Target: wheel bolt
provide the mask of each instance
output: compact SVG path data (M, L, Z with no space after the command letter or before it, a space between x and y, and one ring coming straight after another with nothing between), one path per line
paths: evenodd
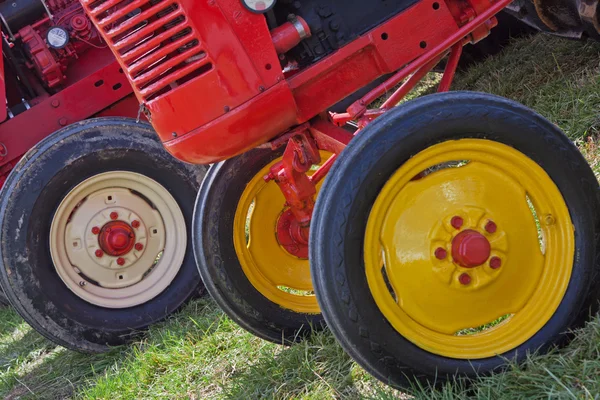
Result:
M135 244L135 248L138 252L139 251L143 250L144 247L142 243L137 243Z
M487 232L491 234L495 233L497 230L497 226L494 222L490 220L490 222L489 220L485 226L486 233Z
M435 257L440 260L446 259L447 255L447 250L441 247L440 247L435 250Z
M115 220L118 218L118 213L116 212L111 212L110 215L110 219Z
M464 273L459 276L459 282L463 285L468 285L470 284L472 280L471 276L466 273Z
M135 220L131 222L131 226L136 229L139 228L140 224L141 223L137 220Z
M94 235L98 235L100 232L100 228L98 227L93 227L92 230L91 230Z
M490 267L493 269L497 269L501 267L502 263L501 259L500 258L495 256L490 259Z
M551 226L549 225L554 225L555 223L556 222L554 217L553 216L549 214L550 215L546 215L544 219L545 224Z
M451 225L456 229L461 229L462 225L463 227L464 222L463 218L458 216L454 216L451 221Z
M119 257L116 262L117 262L117 264L121 266L125 264L125 259L121 257Z
M95 252L95 256L98 258L101 258L104 254L104 253L101 249L97 249Z

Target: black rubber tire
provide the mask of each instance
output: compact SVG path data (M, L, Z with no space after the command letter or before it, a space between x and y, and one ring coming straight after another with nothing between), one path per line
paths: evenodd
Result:
M183 164L167 154L150 125L125 118L99 118L73 124L49 136L35 146L21 159L8 178L0 195L0 283L18 313L42 335L60 345L81 352L103 352L114 346L127 343L150 325L163 319L178 309L185 301L203 291L192 253L192 246L188 245L182 266L170 286L152 300L134 307L119 309L104 308L89 303L74 294L63 282L55 270L50 254L48 237L51 223L56 209L66 193L85 179L102 172L121 170L136 172L150 177L165 187L177 201L187 221L192 219L195 195L206 172L206 167ZM191 238L191 224L187 223L188 238Z
M301 340L314 330L322 329L324 325L321 314L302 314L283 308L264 297L250 282L243 271L236 254L233 242L233 230L234 216L241 196L248 183L267 165L282 155L283 150L275 151L264 149L256 149L232 159L213 165L209 170L199 192L193 222L193 239L194 251L200 273L208 291L226 314L242 327L260 338L279 344L287 344Z
M499 97L479 93L456 92L423 97L396 108L373 122L344 151L326 179L317 203L310 235L310 255L314 286L327 324L345 350L364 368L383 382L398 387L408 387L416 381L442 382L452 375L474 376L502 369L506 359L522 361L527 352L545 351L553 345L565 343L569 337L565 332L581 326L598 308L597 294L600 290L597 251L600 229L598 209L600 204L598 183L588 164L570 140L554 125L539 115L519 104ZM541 330L519 347L500 356L476 360L462 360L443 357L428 352L411 343L392 328L375 303L367 284L363 256L364 236L369 213L379 193L390 176L413 155L437 143L463 138L483 138L507 144L527 155L545 169L563 194L575 228L575 255L572 276L566 293L557 311Z
M9 300L8 299L2 289L0 287L0 306L9 306L10 304Z

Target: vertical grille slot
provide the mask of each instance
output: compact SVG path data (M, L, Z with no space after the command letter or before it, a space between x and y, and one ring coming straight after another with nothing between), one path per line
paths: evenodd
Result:
M82 0L83 4L99 29L122 63L134 86L145 101L153 99L168 92L179 85L201 76L212 69L211 59L194 29L190 24L183 9L177 0Z

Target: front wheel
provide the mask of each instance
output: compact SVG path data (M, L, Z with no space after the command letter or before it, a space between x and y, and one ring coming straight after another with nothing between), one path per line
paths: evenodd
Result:
M326 321L342 346L364 367L384 382L406 387L411 380L442 380L456 374L471 377L501 368L507 360L522 361L528 352L543 351L568 339L567 331L581 326L597 308L599 284L596 256L598 228L598 183L585 160L568 138L547 120L516 103L490 95L467 93L455 93L423 97L392 111L368 126L346 149L330 173L322 189L311 230L310 257L316 292Z
M262 338L280 344L299 340L322 326L322 318L313 289L307 255L308 250L280 243L277 233L278 224L289 224L290 213L282 192L274 181L264 182L264 176L268 174L271 167L282 159L282 150L276 151L257 149L211 167L199 192L194 219L194 249L201 276L210 294L228 315L245 329Z
M0 202L3 212L0 216L0 280L5 293L21 316L44 336L66 347L83 352L100 352L129 341L140 331L167 316L196 294L201 284L189 242L194 198L206 168L181 164L165 151L149 125L122 118L89 120L74 124L48 137L28 152L11 173L0 195Z

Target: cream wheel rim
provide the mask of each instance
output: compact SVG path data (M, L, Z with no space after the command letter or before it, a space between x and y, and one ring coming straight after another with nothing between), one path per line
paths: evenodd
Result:
M141 174L125 171L114 171L99 174L89 178L79 184L66 195L58 207L51 224L49 241L52 261L58 274L68 288L78 296L89 303L108 308L126 308L146 303L161 293L170 285L182 265L187 245L187 236L185 219L175 199L161 184ZM130 232L128 236L116 238L135 241L128 248L123 248L123 254L111 255L105 250L114 250L111 244L120 242L101 240L115 223L124 227L123 232Z

